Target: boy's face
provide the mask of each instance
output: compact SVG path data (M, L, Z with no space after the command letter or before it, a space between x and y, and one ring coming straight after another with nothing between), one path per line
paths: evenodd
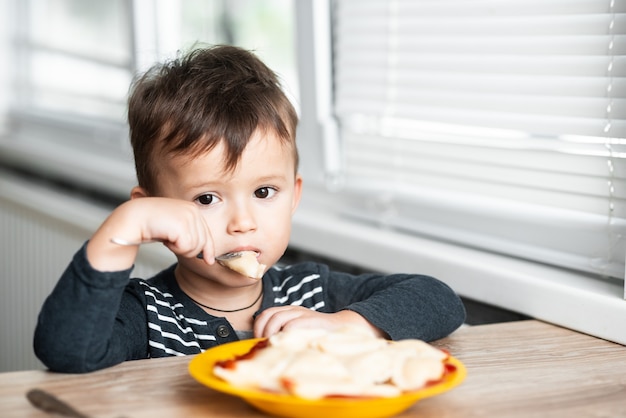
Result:
M196 158L183 157L170 157L160 162L161 169L158 178L159 195L194 202L200 207L213 237L216 255L239 250L252 250L260 253L259 262L271 266L282 256L288 244L291 230L291 219L300 199L302 181L300 176L295 174L293 151L271 132L264 133L257 130L246 147L235 170L228 172L224 171L225 147L222 142L210 151ZM208 267L201 260L179 259L179 265L205 276L207 267L211 276L227 277L235 273L218 265Z

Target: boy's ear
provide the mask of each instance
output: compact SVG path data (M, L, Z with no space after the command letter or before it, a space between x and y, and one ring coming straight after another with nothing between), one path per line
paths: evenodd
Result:
M301 176L297 173L295 180L293 197L292 210L292 215L296 210L300 201L302 190L302 184L303 180Z
M130 196L131 199L134 199L143 197L147 197L149 196L147 192L143 188L139 186L135 186L131 191Z

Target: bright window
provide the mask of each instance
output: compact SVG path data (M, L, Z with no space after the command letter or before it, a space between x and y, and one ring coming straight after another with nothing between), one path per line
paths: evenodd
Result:
M600 275L623 278L626 236L626 2L587 0L516 1L379 1L337 1L333 1L335 115L338 120L341 160L332 176L345 195L355 196L342 213L378 226Z
M125 197L135 180L126 126L126 99L129 86L134 76L158 61L175 58L181 51L212 44L234 44L254 51L278 74L287 93L297 106L298 95L294 41L293 0L253 1L249 0L14 0L6 3L5 17L9 40L7 49L1 51L13 65L6 84L11 88L8 101L7 135L0 137L0 160L97 190Z
M18 19L21 23L17 34L16 99L19 108L96 116L100 118L119 119L124 110L123 100L132 76L132 29L127 1L119 0L104 2L87 2L75 0L18 1Z

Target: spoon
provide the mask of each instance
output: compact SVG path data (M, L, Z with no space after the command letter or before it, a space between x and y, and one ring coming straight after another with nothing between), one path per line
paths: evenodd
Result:
M33 406L43 411L67 417L76 418L89 418L89 416L78 411L65 402L50 393L40 389L32 389L27 392L26 397Z
M155 239L151 240L141 241L129 241L121 238L113 237L110 241L115 244L123 246L138 246L142 244L152 243L157 242L162 242L162 240ZM225 261L230 260L241 257L243 253L240 251L233 252L228 252L217 256L214 258L218 261ZM201 259L203 258L203 254L201 253L196 256Z
M51 414L71 418L91 418L91 416L84 414L56 396L42 389L35 388L30 390L26 393L26 397L32 405L40 410Z

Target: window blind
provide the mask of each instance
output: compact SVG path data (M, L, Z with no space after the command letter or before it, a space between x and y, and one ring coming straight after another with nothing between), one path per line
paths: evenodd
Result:
M624 278L626 218L626 0L470 0L335 0L333 6L334 109L339 128L343 192L351 203L344 214L378 225L606 277Z
M14 36L15 42L15 107L21 111L38 112L52 112L120 121L124 113L125 104L124 99L132 77L131 34L129 30L130 14L125 0L105 2L83 2L67 0L30 0L15 3L17 23Z

